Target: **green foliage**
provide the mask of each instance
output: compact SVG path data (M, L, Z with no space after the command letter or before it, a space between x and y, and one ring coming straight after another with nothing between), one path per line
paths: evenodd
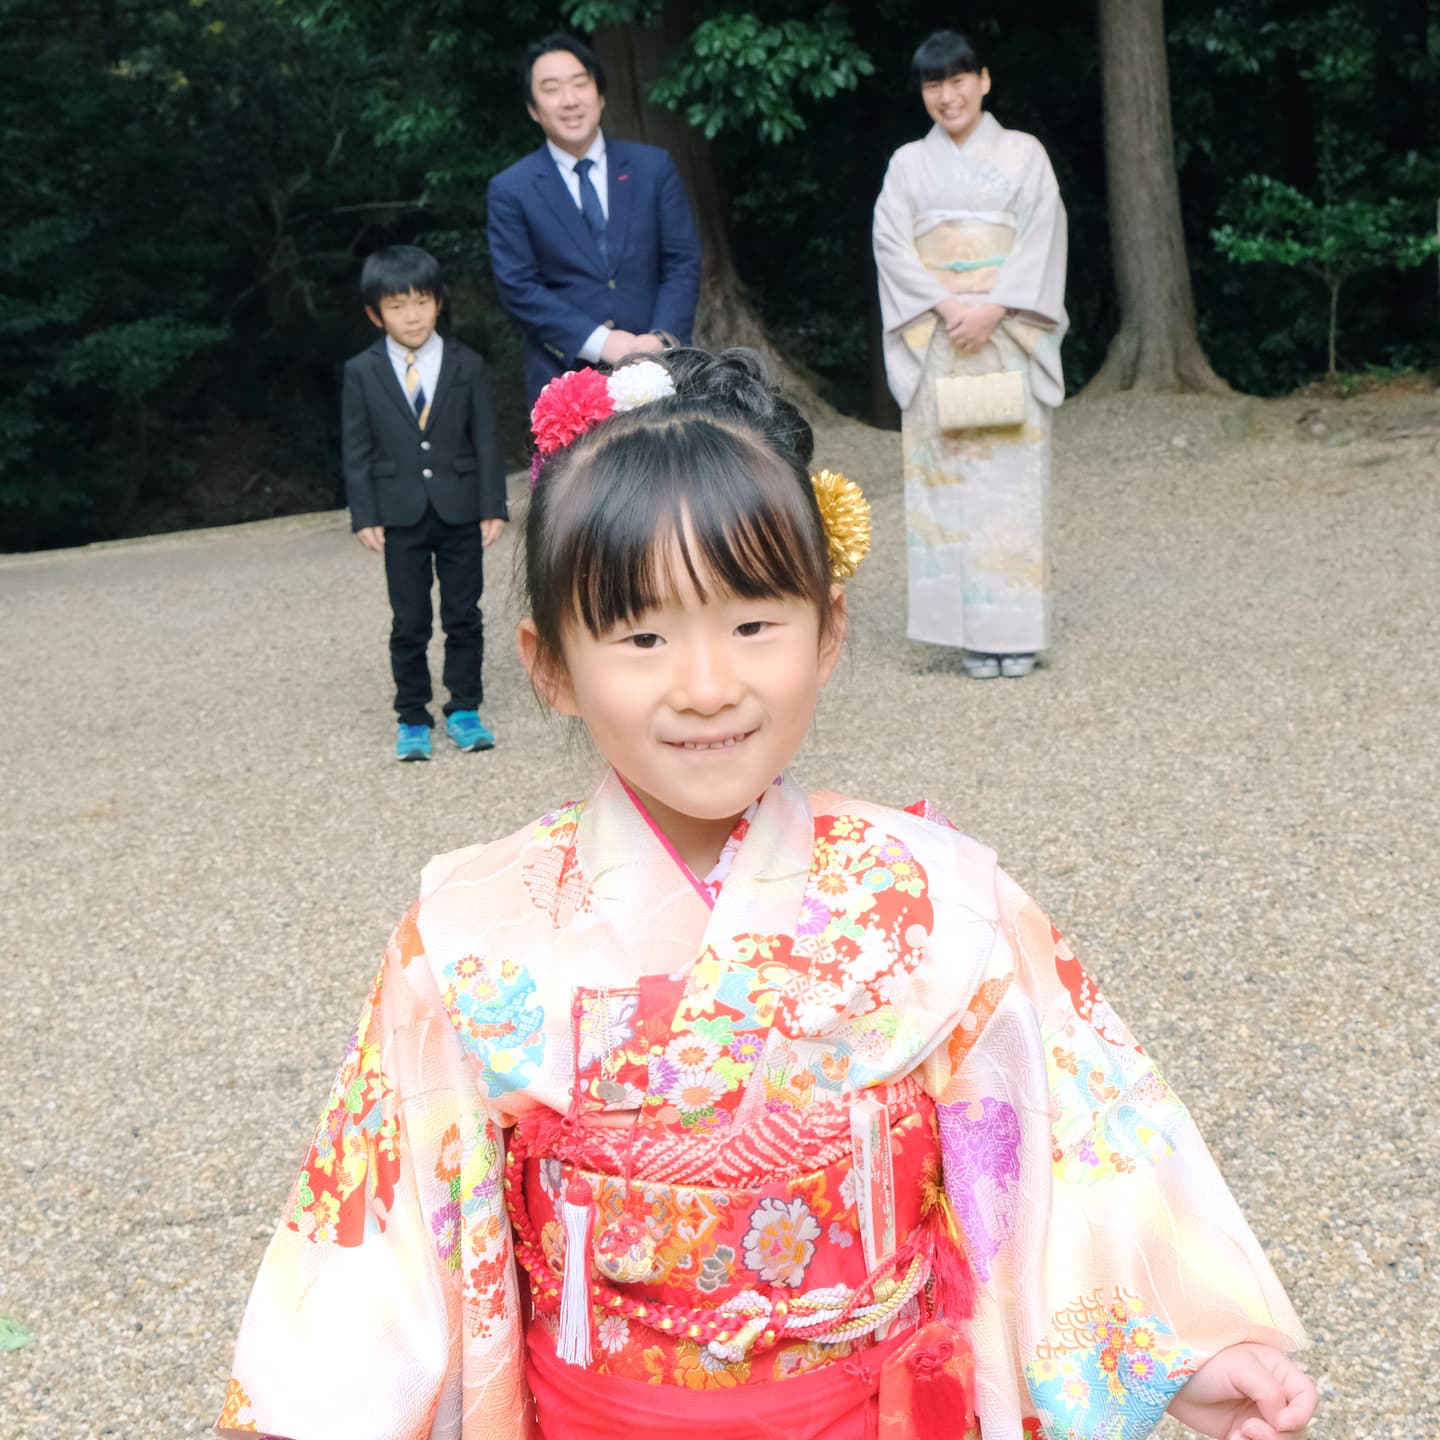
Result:
M1298 267L1320 278L1333 289L1355 274L1387 265L1403 269L1420 263L1437 249L1437 236L1414 231L1414 205L1398 197L1382 202L1359 200L1319 203L1287 184L1268 176L1249 176L1242 183L1224 212L1229 222L1213 231L1214 241L1224 253L1241 262L1269 262Z
M751 12L723 13L699 23L685 48L650 92L653 101L684 113L688 123L712 140L723 129L752 127L763 140L777 145L806 128L796 98L823 100L855 88L861 76L873 74L874 64L856 42L847 16L839 4L829 4L809 18L767 23Z
M385 240L418 240L445 260L453 288L444 326L492 360L514 458L525 444L520 337L496 306L485 247L484 194L489 177L539 143L515 83L523 46L557 24L550 0L182 0L123 0L58 10L43 0L0 0L0 133L6 225L0 248L0 548L84 541L145 524L200 471L252 477L254 467L221 464L228 433L242 430L287 488L335 503L338 365L372 336L354 295L361 258ZM1440 365L1433 271L1422 266L1440 187L1440 25L1433 0L1166 0L1177 159L1202 342L1220 371L1247 391L1281 393L1325 368L1330 327L1318 285L1340 285L1346 366ZM557 13L581 32L636 25L683 37L654 93L712 141L739 273L773 337L850 411L875 414L877 333L868 250L870 213L889 154L929 125L907 73L914 44L954 13L916 0L837 0L820 9L796 0L562 0ZM1092 0L1036 0L1028 9L975 0L959 23L980 46L995 85L986 104L1008 126L1037 134L1053 160L1071 222L1067 378L1078 387L1100 362L1116 322L1104 178L1098 48Z
M1211 74L1198 86L1177 85L1177 134L1188 135L1217 175L1243 175L1218 187L1207 232L1215 244L1214 259L1195 246L1197 290L1203 307L1207 287L1235 312L1226 325L1251 334L1248 355L1240 334L1219 336L1215 359L1250 388L1273 391L1302 381L1322 352L1332 377L1338 368L1341 294L1350 278L1367 271L1390 271L1386 279L1366 282L1366 303L1345 317L1359 359L1376 343L1393 352L1399 327L1423 317L1424 306L1411 305L1403 316L1387 316L1391 296L1403 289L1397 273L1413 268L1436 250L1433 224L1440 169L1433 138L1440 79L1440 27L1377 0L1339 0L1318 6L1283 0L1252 0L1244 6L1203 7L1179 20L1173 32L1182 69L1189 51L1203 54ZM1302 281L1240 280L1229 262L1282 266L1325 285L1328 307L1315 307ZM1198 90L1206 97L1207 113L1184 99ZM1268 373L1254 373L1257 358Z
M659 27L663 18L663 0L565 0L562 11L568 24L583 32L590 33L603 26L633 25L648 28Z
M192 357L219 342L227 334L223 326L184 323L172 315L153 315L103 327L79 337L58 359L53 369L56 382L70 388L86 386L95 390L108 391L128 400L138 400L160 388Z

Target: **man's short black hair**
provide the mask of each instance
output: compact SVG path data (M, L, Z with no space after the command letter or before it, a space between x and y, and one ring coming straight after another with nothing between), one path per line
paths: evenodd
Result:
M983 61L967 37L953 30L942 30L933 33L924 40L914 53L911 64L912 78L917 85L946 79L955 75L969 73L979 74L984 67Z
M599 94L603 97L606 92L606 79L603 66L591 48L574 36L560 32L553 32L532 43L526 50L519 76L522 94L527 106L533 104L534 98L532 79L534 63L545 54L561 51L573 54L594 81Z
M387 296L408 294L412 291L433 296L442 303L448 294L439 263L435 257L421 247L405 244L396 244L372 253L364 263L360 283L361 294L366 305L377 310L381 300Z

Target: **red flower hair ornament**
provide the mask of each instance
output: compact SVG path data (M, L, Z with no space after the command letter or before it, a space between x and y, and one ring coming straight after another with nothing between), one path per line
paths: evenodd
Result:
M530 483L532 490L545 463L557 452L607 417L676 393L674 383L667 369L654 361L642 361L622 367L607 377L592 368L567 372L550 381L539 394L531 413L531 426L537 447L530 468Z
M632 410L677 393L673 378L666 367L649 359L626 364L606 376L593 369L565 372L545 385L531 410L531 426L537 447L530 464L530 490L534 489L547 462L558 451L611 415ZM851 577L869 549L871 527L870 508L858 486L841 474L824 469L810 476L828 543L831 579L839 584Z

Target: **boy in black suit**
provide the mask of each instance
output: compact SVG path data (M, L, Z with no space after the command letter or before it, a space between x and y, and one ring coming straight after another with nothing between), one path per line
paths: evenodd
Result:
M395 245L370 255L363 268L360 286L368 317L385 335L345 364L342 415L343 468L352 527L362 546L383 556L393 617L390 650L398 719L396 758L403 761L428 760L431 754L431 683L426 651L432 628L432 566L439 583L441 622L446 636L443 680L450 697L444 708L447 735L463 752L490 749L495 739L477 714L481 701L483 552L500 537L508 517L504 475L489 382L481 357L463 345L441 339L435 328L446 294L437 261L415 245Z

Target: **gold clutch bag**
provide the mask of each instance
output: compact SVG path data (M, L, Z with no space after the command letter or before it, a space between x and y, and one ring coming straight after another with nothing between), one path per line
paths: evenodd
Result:
M939 428L943 430L1014 426L1024 423L1026 403L1025 374L1018 369L986 374L942 377L935 381Z

